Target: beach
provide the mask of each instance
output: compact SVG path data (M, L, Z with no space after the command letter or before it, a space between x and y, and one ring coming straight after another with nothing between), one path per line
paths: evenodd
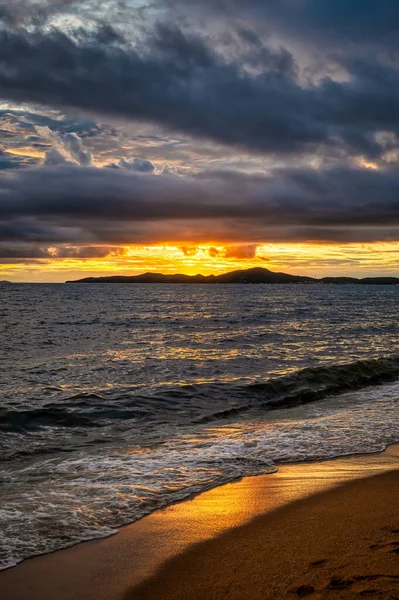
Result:
M293 504L272 515L261 518L252 524L192 550L170 562L155 578L125 595L123 600L182 599L273 599L301 597L328 598L399 598L399 530L397 492L399 485L399 470L392 473L350 483L336 490Z
M399 600L399 116L398 1L292 0L0 0L0 600L281 600L298 598Z
M399 600L399 43L399 1L291 0L0 0L0 600L294 600L298 598Z
M16 567L0 573L0 597L4 600L125 600L209 598L270 599L303 597L322 598L397 598L399 587L399 530L398 507L399 472L398 467L399 449L397 445L380 454L344 458L328 461L280 466L278 473L248 478L207 491L192 499L153 513L149 516L120 530L117 535L28 560Z

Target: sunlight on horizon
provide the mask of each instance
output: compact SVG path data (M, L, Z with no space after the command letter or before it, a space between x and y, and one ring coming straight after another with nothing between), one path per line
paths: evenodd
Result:
M104 250L104 256L99 258L83 258L78 255L86 247L72 246L53 248L48 246L44 249L48 254L47 258L14 260L0 265L0 279L25 282L62 282L68 279L107 275L135 275L150 271L167 274L178 273L190 275L201 274L205 275L218 274L234 270L258 267L295 274L315 277L332 276L357 276L398 275L397 260L399 249L399 242L385 243L337 245L329 244L248 244L231 246L218 244L178 245L172 244L145 246L140 245L105 247L100 246L94 247L94 252Z

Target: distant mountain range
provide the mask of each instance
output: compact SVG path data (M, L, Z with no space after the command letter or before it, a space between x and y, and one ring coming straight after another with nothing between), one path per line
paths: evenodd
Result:
M135 276L116 276L94 277L86 278L73 281L68 281L65 283L131 283L142 284L146 283L177 284L328 284L397 285L399 284L399 278L391 277L378 277L358 279L347 277L327 277L320 279L302 276L296 276L283 273L273 272L265 268L252 268L245 270L239 270L219 275L211 275L207 276L199 275L192 276L180 274L168 275L157 273L147 273Z

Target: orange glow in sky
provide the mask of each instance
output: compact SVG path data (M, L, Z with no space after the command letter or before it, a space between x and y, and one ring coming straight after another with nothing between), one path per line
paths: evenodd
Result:
M44 158L45 156L45 152L43 151L37 150L29 146L26 147L12 148L6 150L6 153L17 156L24 156L32 158Z
M321 277L329 275L343 275L360 277L382 275L399 275L398 260L399 242L385 243L337 245L329 244L273 244L228 246L216 244L212 245L203 244L179 246L171 244L147 246L131 246L115 247L103 258L57 258L55 249L47 249L53 257L45 259L25 260L0 265L0 279L13 281L58 282L85 277L117 274L134 275L148 271L166 273L182 273L192 275L199 273L206 275L261 266L271 270L315 277Z

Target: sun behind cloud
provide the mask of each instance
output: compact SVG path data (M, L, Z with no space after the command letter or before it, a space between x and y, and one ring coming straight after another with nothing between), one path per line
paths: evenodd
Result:
M189 275L204 274L218 274L234 270L256 267L263 267L271 270L316 277L339 275L363 277L381 275L396 275L399 242L386 243L338 245L330 244L278 244L274 243L257 245L251 244L234 245L210 244L175 245L171 244L155 245L132 245L120 247L53 247L43 248L42 256L34 259L6 260L0 266L0 279L8 279L12 281L53 282L62 282L68 279L117 274L134 275L146 272L157 272L167 274L179 273Z

